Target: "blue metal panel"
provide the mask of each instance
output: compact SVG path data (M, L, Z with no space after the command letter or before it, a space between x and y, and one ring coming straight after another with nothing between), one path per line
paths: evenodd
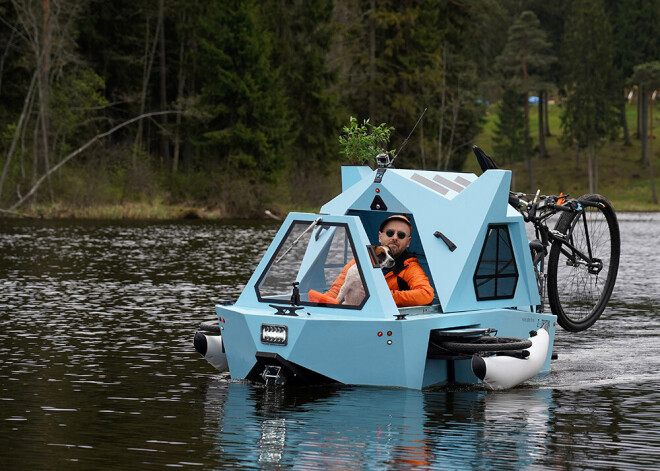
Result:
M372 184L374 174L372 173L371 175L363 176L363 178L349 186L347 189L330 201L321 207L320 213L324 214L341 215L345 214L354 202L364 194L366 189Z
M216 311L218 316L226 321L221 323L221 332L224 346L226 351L230 352L227 357L230 373L233 378L245 378L251 369L255 362L255 353L257 349L257 340L255 340L253 333L248 325L246 316L241 312L226 306L216 306Z
M425 359L430 330L467 325L498 330L499 336L527 338L530 330L539 328L544 322L548 322L551 341L554 337L554 316L528 313L514 310L494 310L462 313L413 316L404 320L384 319L369 319L359 316L337 318L312 312L308 315L296 317L276 315L233 307L218 306L218 314L225 319L223 334L232 378L240 379L247 375L254 364L256 351L277 353L290 361L342 383L397 386L417 389L446 380L446 365ZM287 326L289 338L286 346L263 344L260 339L261 326L265 323ZM476 380L467 363L454 362L456 381L472 382ZM542 371L549 371L551 347Z
M341 167L342 192L344 192L349 188L364 178L368 177L372 177L373 173L372 169L368 166L345 165Z
M425 367L422 387L425 388L447 381L448 373L448 363L446 360L438 359L427 359Z

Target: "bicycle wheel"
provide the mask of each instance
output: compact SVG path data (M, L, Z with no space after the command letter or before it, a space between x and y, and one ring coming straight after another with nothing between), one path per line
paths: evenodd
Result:
M555 241L551 248L548 265L548 300L552 311L558 318L558 324L566 330L579 333L593 325L603 312L612 293L618 270L620 250L620 237L617 219L611 204L601 195L589 194L578 198L583 210L573 213L563 213L555 226L555 230L565 235L567 242L591 259L590 263L560 241Z

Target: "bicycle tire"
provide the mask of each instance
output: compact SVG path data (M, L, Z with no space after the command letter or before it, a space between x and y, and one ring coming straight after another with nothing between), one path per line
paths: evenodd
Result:
M578 199L583 208L580 212L563 213L555 226L555 230L565 235L568 241L581 251L591 254L592 258L600 261L603 267L596 273L592 273L585 264L572 264L561 241L554 241L549 254L547 287L549 304L553 313L557 316L559 325L567 331L576 332L584 331L595 323L604 311L612 293L618 271L620 252L620 236L618 222L614 209L607 199L598 194L586 194Z
M519 350L525 349L532 346L532 340L512 337L504 337L482 336L483 337L455 339L438 342L438 345L443 348L456 353L461 353L472 354L484 352L493 352Z

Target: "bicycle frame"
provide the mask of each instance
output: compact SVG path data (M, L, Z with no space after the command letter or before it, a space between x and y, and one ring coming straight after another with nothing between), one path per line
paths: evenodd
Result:
M583 204L574 199L566 200L561 204L556 203L561 199L566 199L562 196L540 196L538 191L531 203L520 198L527 195L513 192L509 203L521 213L526 223L530 223L534 228L537 239L530 241L530 247L541 303L537 308L540 312L544 312L545 286L545 260L548 255L548 247L557 242L561 245L560 250L573 265L585 265L591 274L598 274L603 268L602 261L593 257L586 218L583 208ZM582 220L587 242L587 254L575 247L571 240L571 232L564 234L548 227L547 220L561 212L580 213Z

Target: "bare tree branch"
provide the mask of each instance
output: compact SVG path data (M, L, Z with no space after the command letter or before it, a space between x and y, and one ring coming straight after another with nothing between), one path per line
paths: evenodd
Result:
M35 217L30 215L24 214L17 212L8 210L0 209L0 214L5 214L13 216L23 217L32 219L36 219Z
M140 113L145 113L147 89L154 59L156 47L158 44L158 40L160 33L161 24L157 21L156 29L154 36L154 40L147 58L146 54L149 49L149 23L147 21L145 37L145 63L143 69L143 74L142 89L140 97ZM134 147L137 149L142 146L142 123L140 122L136 135ZM136 152L133 153L133 166L136 162Z
M60 162L39 178L26 195L22 197L19 201L9 208L10 211L15 210L32 197L39 187L49 176L60 168L69 161L81 153L99 140L112 134L122 128L142 119L165 114L174 114L181 113L178 111L160 111L156 112L146 113L130 119L120 124L105 132L98 134L82 146L66 156Z
M33 95L35 90L36 79L38 71L37 73L36 69L33 75L31 81L28 91L24 100L24 105L16 127L14 136L8 152L1 176L0 177L0 201L1 199L2 192L11 160L23 128L24 122L28 114L31 107Z

